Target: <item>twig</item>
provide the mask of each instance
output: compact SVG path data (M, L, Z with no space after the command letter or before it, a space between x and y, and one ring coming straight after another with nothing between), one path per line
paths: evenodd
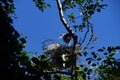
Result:
M91 23L88 22L89 26L91 29L91 36L86 44L83 48L82 51L84 51L88 46L91 42L94 36L93 34L94 30L93 32L93 27Z
M80 44L81 47L82 45L85 41L88 33L89 31L89 27L88 27L86 32L81 43Z

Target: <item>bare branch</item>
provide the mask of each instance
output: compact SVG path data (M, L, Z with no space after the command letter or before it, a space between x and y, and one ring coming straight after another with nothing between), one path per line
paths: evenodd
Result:
M87 36L87 35L89 31L89 27L88 27L86 32L84 36L82 41L80 43L80 48L85 41Z

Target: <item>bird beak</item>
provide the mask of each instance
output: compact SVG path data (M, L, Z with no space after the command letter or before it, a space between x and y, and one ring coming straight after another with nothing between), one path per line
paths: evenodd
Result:
M59 39L63 38L63 36L60 36Z
M59 37L59 39L63 38L64 34L61 34Z

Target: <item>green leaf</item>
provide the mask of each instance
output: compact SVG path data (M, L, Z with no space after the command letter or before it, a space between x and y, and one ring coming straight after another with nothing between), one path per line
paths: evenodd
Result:
M88 14L93 15L94 13L93 9L92 11L91 9L89 12L88 10Z
M81 70L77 70L77 73L80 75L84 73L85 72Z
M108 56L112 57L117 53L115 52L113 52Z
M78 3L83 3L85 1L83 0L74 0Z
M83 80L86 80L86 74L83 74L82 76Z
M22 47L26 47L26 46L25 42L23 45L22 43Z
M86 66L83 70L86 72L88 69Z
M92 69L89 69L87 73L89 76L92 72Z
M69 16L68 14L68 20L74 22L75 22L74 18L75 20L74 12L71 12Z

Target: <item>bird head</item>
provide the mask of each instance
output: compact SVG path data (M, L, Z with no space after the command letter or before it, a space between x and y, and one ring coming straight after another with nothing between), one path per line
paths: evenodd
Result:
M66 34L62 34L59 38L63 38L63 40L65 43L69 43L71 39L71 37L70 33L64 33Z

